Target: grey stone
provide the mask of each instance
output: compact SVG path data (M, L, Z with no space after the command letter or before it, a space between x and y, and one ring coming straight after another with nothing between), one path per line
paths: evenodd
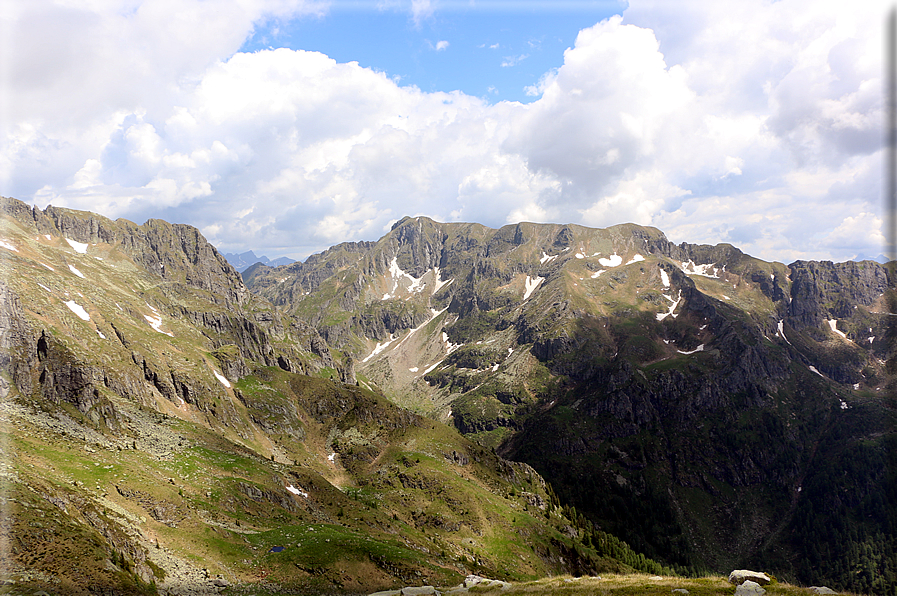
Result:
M381 591L370 594L369 596L400 596L403 592L400 590L388 590L386 591Z
M682 588L675 588L670 591L673 593L689 594L689 590Z
M729 582L735 585L739 585L748 580L752 581L760 585L767 585L771 580L765 573L748 570L733 570L728 577Z
M766 590L757 583L751 580L745 580L744 582L736 587L735 596L761 596L766 593Z
M818 594L836 594L837 592L827 587L823 586L812 586L807 589Z

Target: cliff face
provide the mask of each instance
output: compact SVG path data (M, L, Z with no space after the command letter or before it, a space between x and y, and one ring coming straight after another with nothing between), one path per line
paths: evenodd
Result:
M280 301L290 312L314 325L327 340L354 355L359 378L386 391L396 402L453 422L457 428L510 458L530 463L595 522L616 532L643 551L677 565L724 570L731 566L764 565L806 582L823 581L803 563L807 550L833 553L824 566L848 566L831 537L808 537L808 511L823 509L830 520L838 516L829 496L803 490L805 483L838 473L846 502L882 499L894 486L877 468L849 464L859 446L883 457L894 428L884 364L894 348L886 339L887 269L877 263L763 262L729 245L673 244L658 230L628 224L600 230L571 225L515 224L496 230L469 224L439 224L425 218L404 218L376 244L331 249L301 265L302 282L287 267L255 272L249 288ZM876 542L891 522L876 514L872 523L845 515L864 537L883 555L891 538ZM842 588L859 587L841 573ZM284 288L299 288L287 298Z

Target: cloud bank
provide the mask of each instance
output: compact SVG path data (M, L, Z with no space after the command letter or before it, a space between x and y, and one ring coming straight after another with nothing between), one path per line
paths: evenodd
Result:
M5 128L0 133L0 192L43 206L50 203L139 221L155 216L198 226L220 249L302 257L342 240L375 239L403 215L426 215L442 221L475 221L494 226L523 220L569 222L601 227L629 221L661 228L673 241L729 242L758 257L788 262L798 258L843 260L882 252L881 168L882 126L881 74L884 3L866 2L845 11L838 3L803 0L671 3L633 0L625 12L581 31L560 65L527 90L538 98L530 104L496 103L457 92L430 93L400 85L387 74L335 61L322 53L282 49L239 54L241 44L261 21L325 14L323 4L282 0L97 0L76 9L47 1L5 4L0 19L13 25L7 44L18 49L3 63ZM432 19L437 3L414 1L409 18Z

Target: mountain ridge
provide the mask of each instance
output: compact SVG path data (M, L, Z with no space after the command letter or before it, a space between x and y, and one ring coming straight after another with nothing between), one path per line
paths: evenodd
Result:
M896 488L886 462L895 449L893 383L885 367L893 352L887 316L891 272L875 263L765 263L729 245L674 245L659 230L628 224L598 230L575 225L520 223L499 228L405 217L377 242L342 243L301 263L238 272L192 227L152 220L142 225L54 207L43 211L6 198L0 248L4 431L12 456L2 478L17 501L6 534L16 541L15 565L37 565L45 576L13 575L14 582L45 588L65 579L76 594L99 584L141 594L155 582L165 592L214 590L212 574L247 586L268 575L282 588L347 590L457 578L459 573L509 574L507 556L523 562L515 578L562 572L588 573L638 566L654 573L760 566L792 580L884 595L894 587L895 519L883 505ZM44 517L56 520L70 542L94 554L78 581L47 562L62 543L27 532ZM180 533L199 547L212 575L186 562L191 548ZM315 544L317 531L342 548L330 559ZM613 536L618 534L644 555L637 556ZM286 555L266 551L286 544Z

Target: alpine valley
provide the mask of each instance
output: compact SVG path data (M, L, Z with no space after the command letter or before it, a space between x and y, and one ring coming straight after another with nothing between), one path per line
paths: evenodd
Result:
M405 586L455 586L470 574L518 583L548 576L640 572L671 577L760 568L796 585L824 584L841 591L894 595L897 587L897 443L893 369L893 271L875 262L764 262L727 245L673 244L657 229L628 224L606 228L523 223L496 228L405 217L377 242L344 243L280 268L257 263L239 274L194 227L150 219L144 225L56 207L39 208L1 198L0 272L0 422L0 592L19 594L185 594L366 593Z

